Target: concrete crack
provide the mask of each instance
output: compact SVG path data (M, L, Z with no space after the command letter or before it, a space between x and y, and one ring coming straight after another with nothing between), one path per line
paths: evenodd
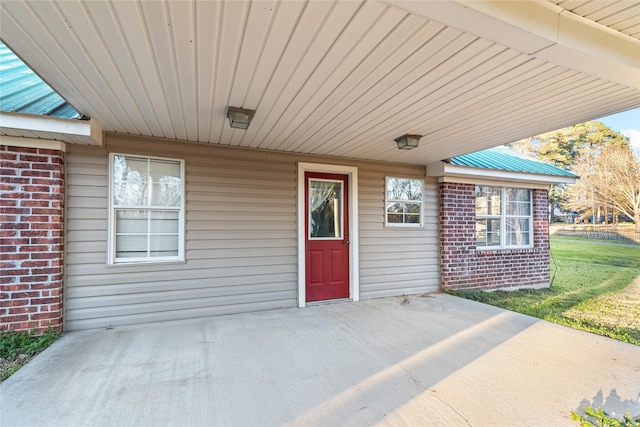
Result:
M457 410L454 407L444 400L437 395L436 391L432 389L430 389L431 394L447 406L460 417L465 421L468 426L472 426L472 425L466 417Z
M405 367L401 367L401 368L407 375L414 384L415 386L418 390L420 392L427 390L427 388L423 386L419 380L413 376L411 372L406 368Z

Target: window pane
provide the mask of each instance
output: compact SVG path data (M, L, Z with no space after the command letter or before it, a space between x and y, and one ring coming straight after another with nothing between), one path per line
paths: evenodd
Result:
M404 204L398 203L387 203L387 222L391 224L402 224L403 222Z
M417 203L387 203L387 222L390 224L420 224L421 214L421 204Z
M174 178L180 179L180 163L176 161L171 160L155 159L150 159L150 174L154 177L154 181L160 181L163 177Z
M420 216L419 214L411 213L407 213L404 218L405 222L405 223L418 224L420 223Z
M180 172L180 163L175 161L160 160L154 159L150 161L150 177L152 181L151 204L155 206L178 206L181 204L182 192L182 186Z
M507 202L506 207L506 215L529 216L531 215L531 206L529 202Z
M405 203L406 210L408 213L412 214L416 215L415 214L419 215L420 213L421 208L421 204L413 203L407 203L406 205Z
M392 200L407 200L405 185L407 184L406 180L402 180L397 178L387 178L387 199Z
M141 158L129 156L114 156L113 184L114 200L115 205L123 206L147 206L151 205L162 206L180 206L182 197L182 186L180 168L180 162L175 161Z
M387 178L387 200L394 200L422 201L423 197L423 184L422 180L394 178Z
M152 257L178 256L178 235L151 235L150 238L150 251L149 255Z
M487 239L486 238L486 224L487 220L485 219L478 219L476 222L476 245L479 246L486 246Z
M120 258L147 257L147 235L118 235L116 238L116 257Z
M476 245L481 247L494 246L500 246L500 219L478 219L476 222Z
M527 216L531 215L531 192L527 189L522 189L508 188L505 190L506 204L506 215L512 215Z
M127 233L125 234L140 233L147 234L148 230L148 211L132 210L116 210L116 233L120 234Z
M342 238L342 186L342 182L333 181L309 180L309 233L311 238Z
M152 211L118 210L116 214L116 258L135 258L178 256L179 228L179 213L175 211ZM151 230L149 234L149 226Z
M501 205L500 201L501 197L501 189L496 187L476 186L476 215L501 215Z
M476 186L476 197L475 201L476 211L476 215L488 215L488 207L486 193L486 187Z
M507 188L505 189L506 201L509 202L513 201L522 202L530 202L531 198L530 197L530 189Z
M530 223L529 219L513 218L506 218L506 246L525 246L530 244L530 231L529 227Z
M423 197L423 185L422 181L418 180L409 180L410 185L409 186L410 188L408 198L413 201L422 201Z
M113 173L113 191L114 203L118 205L143 206L148 204L149 187L148 172L148 160L139 158L124 156L114 156Z
M151 233L179 233L179 213L176 211L151 211L151 223L150 225Z

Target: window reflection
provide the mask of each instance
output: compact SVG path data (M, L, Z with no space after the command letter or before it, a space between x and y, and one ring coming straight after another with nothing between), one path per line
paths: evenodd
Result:
M309 185L309 234L311 238L342 238L342 217L341 213L342 205L342 182L336 181L310 180Z

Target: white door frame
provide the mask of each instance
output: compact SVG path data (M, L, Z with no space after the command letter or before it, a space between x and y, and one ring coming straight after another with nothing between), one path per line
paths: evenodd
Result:
M298 162L298 184L297 206L298 246L298 308L306 307L306 270L305 237L305 172L313 172L343 174L348 176L348 212L349 238L350 242L349 249L349 298L354 301L359 301L359 244L358 221L358 171L357 167Z

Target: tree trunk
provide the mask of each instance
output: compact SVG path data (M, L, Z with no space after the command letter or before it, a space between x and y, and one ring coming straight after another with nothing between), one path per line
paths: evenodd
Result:
M635 213L634 211L634 216L635 230L636 232L640 232L640 211L636 211Z

